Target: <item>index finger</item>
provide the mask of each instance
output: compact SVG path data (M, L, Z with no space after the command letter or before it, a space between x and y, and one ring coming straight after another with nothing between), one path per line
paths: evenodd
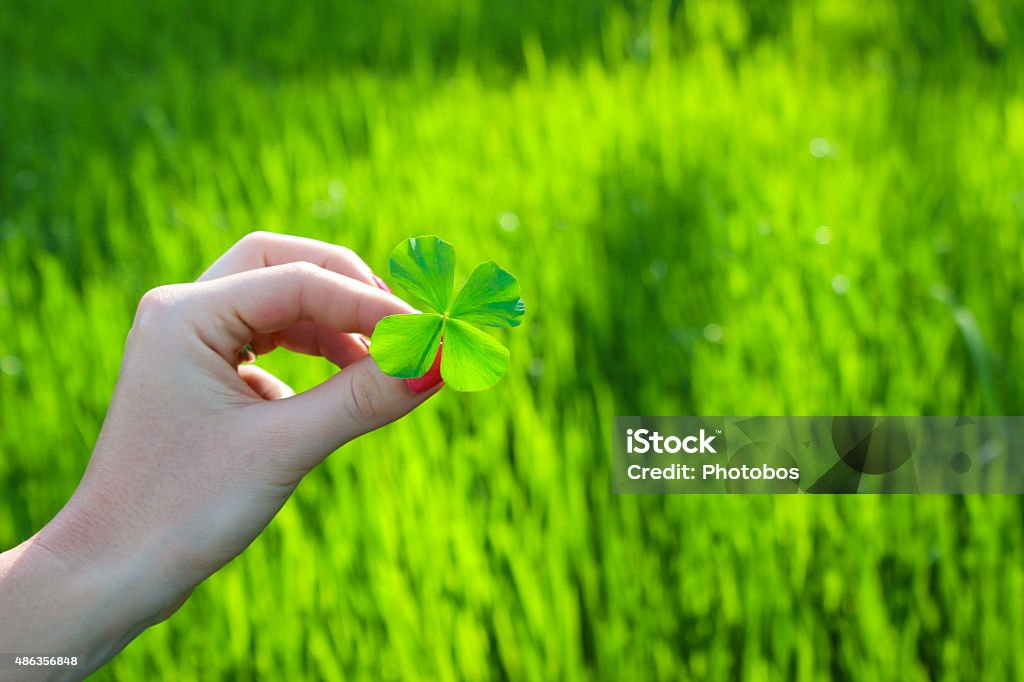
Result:
M253 270L194 285L195 289L187 313L206 343L231 363L238 350L256 334L267 334L288 328L300 321L309 320L330 330L371 335L378 321L388 315L416 312L400 299L375 287L306 262L298 262Z

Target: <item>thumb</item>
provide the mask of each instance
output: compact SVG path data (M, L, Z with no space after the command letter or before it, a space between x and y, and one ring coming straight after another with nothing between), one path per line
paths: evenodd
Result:
M308 471L337 448L361 435L399 419L439 391L443 384L421 393L412 392L404 380L383 374L369 355L351 364L328 380L298 395L264 404L274 415L272 423L284 426L293 436L295 463Z

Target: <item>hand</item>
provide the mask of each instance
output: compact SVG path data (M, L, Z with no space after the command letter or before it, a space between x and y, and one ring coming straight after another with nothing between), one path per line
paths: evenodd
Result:
M52 642L59 627L40 616L14 621L19 604L5 582L0 604L0 651L40 651L40 641L50 642L58 654L78 645L94 669L144 628L172 614L198 584L247 547L283 505L302 478L338 446L406 414L439 388L415 394L403 381L382 374L367 353L366 337L383 316L414 311L390 293L363 262L348 249L306 239L257 233L240 240L195 283L158 287L143 297L127 340L120 374L103 428L83 479L66 507L35 537L0 558L0 580L21 576L23 587L44 589L47 571L81 578L66 598L71 617L64 642ZM247 343L260 355L277 347L325 357L345 370L298 396L286 384L256 366L238 364ZM29 577L24 567L34 563L36 570ZM90 639L81 629L100 634Z

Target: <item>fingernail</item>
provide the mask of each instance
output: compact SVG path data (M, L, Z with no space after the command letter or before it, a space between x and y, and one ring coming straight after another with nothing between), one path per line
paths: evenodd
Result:
M373 273L372 278L377 287L382 290L388 293L392 293L391 289L388 286L380 277Z
M239 353L239 358L241 362L253 362L257 359L251 344L247 344Z
M418 378L406 379L405 382L409 389L416 393L422 393L443 382L440 370L442 349L440 346L433 363L427 373Z
M370 347L370 340L365 336L361 334L358 334L357 337L368 351Z

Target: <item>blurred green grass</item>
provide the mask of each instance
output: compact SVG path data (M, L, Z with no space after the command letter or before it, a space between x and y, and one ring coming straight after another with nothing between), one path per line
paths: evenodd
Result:
M98 432L136 302L150 286L191 279L240 236L254 229L285 231L346 244L383 272L388 251L405 236L436 232L457 245L463 270L489 256L518 274L529 309L524 327L506 335L514 365L499 387L483 395L442 394L412 417L337 452L311 477L251 549L202 587L176 617L140 637L94 679L993 679L1024 678L1024 505L1016 497L611 497L607 440L613 414L1021 414L1024 185L1022 3L734 2L523 3L444 0L377 7L364 4L109 2L97 7L43 0L4 4L0 23L0 547L12 546L47 521L72 491ZM260 361L300 389L330 375L323 361L274 355Z

